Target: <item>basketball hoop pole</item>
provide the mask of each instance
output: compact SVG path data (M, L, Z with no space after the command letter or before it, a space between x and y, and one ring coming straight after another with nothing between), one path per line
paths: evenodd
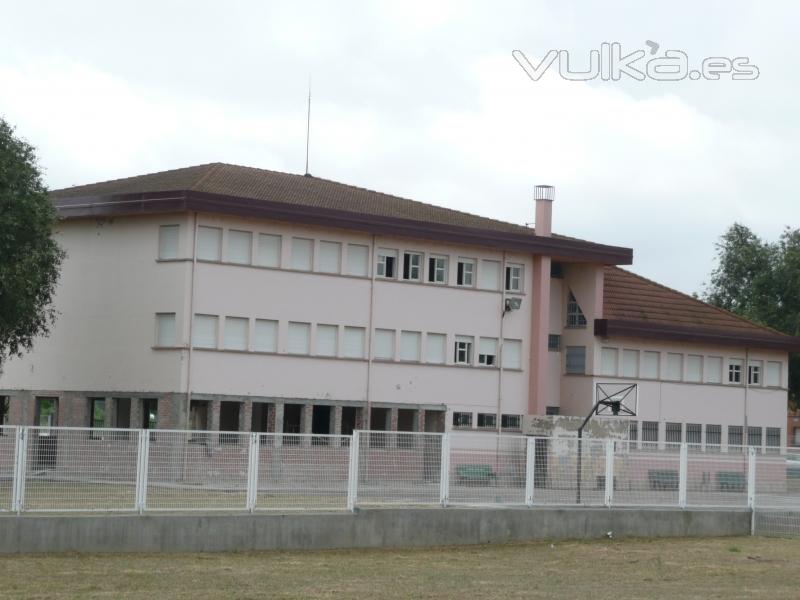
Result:
M609 401L602 399L597 401L578 429L577 476L577 491L576 504L581 504L582 460L582 437L584 428L597 411L601 405ZM618 406L620 402L617 402L617 414L619 410Z

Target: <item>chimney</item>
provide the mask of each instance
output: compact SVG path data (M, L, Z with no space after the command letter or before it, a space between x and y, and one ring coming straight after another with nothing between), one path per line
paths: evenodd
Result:
M536 185L534 189L535 211L535 232L537 236L550 237L552 229L552 203L554 199L555 187L548 185Z

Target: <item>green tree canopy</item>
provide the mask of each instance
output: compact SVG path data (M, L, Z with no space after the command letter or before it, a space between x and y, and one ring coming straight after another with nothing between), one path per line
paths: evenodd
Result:
M776 243L762 240L744 225L735 222L721 237L717 245L717 267L713 270L703 298L708 302L751 320L793 336L800 336L800 229L786 228ZM800 354L790 356L789 381L790 402L796 405L800 392Z
M53 238L52 232L56 219L56 214L42 180L34 147L14 135L14 129L0 117L0 365L9 357L31 349L35 338L47 335L57 315L52 303L64 254Z

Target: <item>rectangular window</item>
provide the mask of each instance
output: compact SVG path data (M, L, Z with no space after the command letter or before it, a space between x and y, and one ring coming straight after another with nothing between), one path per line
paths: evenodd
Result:
M366 277L369 275L369 247L364 245L354 244L348 244L347 251L347 273L351 275Z
M337 356L338 346L338 326L334 325L317 325L316 331L315 348L316 355L321 356Z
M678 423L668 422L665 427L665 441L669 443L682 443L682 424Z
M548 334L548 350L552 352L559 352L561 349L561 336L556 334Z
M9 396L0 396L0 426L8 425L9 421L10 401ZM4 431L0 430L0 435L4 435Z
M658 379L660 372L660 353L652 351L644 351L642 355L642 377L650 379Z
M129 429L131 426L131 398L113 398L115 409L114 427L121 429Z
M560 407L558 406L546 406L545 409L545 415L548 416L556 416L560 415Z
M521 415L502 414L501 417L501 427L504 429L521 429Z
M702 382L703 372L703 357L699 355L687 355L687 365L686 380L690 382Z
M505 277L505 290L512 292L521 292L523 288L522 278L523 266L521 265L510 264L506 266Z
M89 398L90 417L89 424L90 428L103 428L105 425L105 398Z
M683 363L683 355L676 353L667 353L666 377L665 378L670 380L679 381L682 379Z
M413 331L401 331L399 356L400 360L419 362L420 360L421 344L421 333Z
M728 426L728 441L729 451L733 446L732 450L736 451L740 449L743 445L743 426Z
M388 360L393 360L395 356L395 331L387 329L376 329L374 343L374 358Z
M742 369L743 361L739 359L730 359L728 367L728 382L732 384L738 384L742 383Z
M41 427L55 427L58 423L58 398L52 397L36 397L36 409L34 425Z
M428 281L434 283L447 284L447 257L441 256L431 256L428 261Z
M686 425L686 442L689 444L693 444L698 445L702 443L702 424L688 423Z
M422 269L422 254L414 252L404 252L403 257L403 268L402 277L404 280L421 281L422 275L421 271Z
M629 377L633 378L638 377L639 357L639 351L637 350L624 349L622 357L623 361L622 368L622 375L625 377Z
M310 239L300 238L292 238L291 257L291 268L296 270L307 271L311 271L313 267L313 249L314 241Z
M748 426L748 446L759 448L761 448L762 444L762 428L760 427Z
M776 452L780 445L781 433L781 428L767 427L766 430L766 444L768 452Z
M365 352L364 346L365 344L365 329L361 327L344 327L343 350L343 356L350 358L364 358Z
M489 413L478 413L477 418L477 428L496 428L496 415Z
M456 336L454 348L455 348L454 359L455 364L468 365L472 365L472 358L473 338L469 336Z
M567 319L566 326L569 328L585 328L587 324L587 321L573 293L570 290L567 305Z
M586 366L586 347L582 346L567 346L566 351L566 374L585 374Z
M261 233L258 237L258 265L267 267L278 268L281 266L281 251L282 239L280 235L268 234Z
M629 421L629 427L628 440L632 442L638 442L638 421Z
M388 249L379 249L378 254L376 272L376 276L384 278L396 278L396 271L397 251Z
M609 348L605 347L601 349L601 375L612 376L616 376L617 372L618 350L615 348Z
M748 384L751 385L758 386L762 385L762 361L750 361L748 368Z
M288 327L288 333L287 352L291 354L308 355L310 352L310 324L301 322L289 322Z
M338 242L325 241L321 241L319 251L319 272L339 274L341 271L341 260L342 244Z
M487 290L500 290L500 278L501 264L499 261L489 260L481 260L480 267L478 274L478 287Z
M278 342L278 320L255 319L254 342L254 350L260 352L277 352Z
M239 264L251 264L252 258L252 233L244 231L228 230L228 262Z
M197 233L197 256L198 260L217 261L221 261L221 245L222 229L215 227L203 226L199 226Z
M653 447L659 441L659 426L658 422L646 421L642 421L642 443L647 443L647 447Z
M174 347L176 344L176 313L156 313L156 345L160 347Z
M426 362L436 364L444 364L446 360L446 334L428 333L426 337Z
M709 383L722 383L722 357L712 356L708 356L706 362L705 369L706 373L705 380Z
M721 425L708 424L710 425L706 425L706 447L712 446L712 449L717 449L721 444Z
M512 369L522 369L522 344L521 340L504 339L502 349L502 362L503 368Z
M192 338L193 347L204 348L217 348L218 317L211 315L195 314L194 319L194 326Z
M246 351L248 347L249 319L238 317L225 317L224 344L225 349L234 350Z
M768 361L766 366L765 381L766 385L772 387L780 387L781 383L781 362L773 361Z
M494 366L498 363L496 359L497 353L497 338L483 338L482 336L479 340L479 349L478 364L485 366Z
M178 258L179 240L179 225L163 225L159 227L159 242L158 259L173 259Z
M453 412L453 427L472 427L472 413L464 412Z
M459 258L457 265L457 286L472 287L474 286L474 282L475 260L463 258Z

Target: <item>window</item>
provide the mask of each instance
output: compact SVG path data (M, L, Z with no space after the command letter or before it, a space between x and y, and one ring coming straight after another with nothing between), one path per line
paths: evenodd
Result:
M446 334L428 333L426 339L426 362L436 364L444 364L446 359Z
M505 339L503 340L502 355L502 362L503 368L512 369L522 369L522 356L521 354L522 344L521 340Z
M559 352L561 348L561 336L556 334L548 334L548 350L552 352Z
M374 358L389 360L393 360L395 356L395 331L387 329L376 329L375 336Z
M103 428L105 425L105 398L89 398L89 403L90 413L89 424L90 428Z
M642 421L642 442L647 444L648 447L653 447L656 442L657 444L659 437L659 426L658 422L646 421Z
M678 381L682 380L683 360L683 355L676 353L667 353L666 375L666 379Z
M361 327L345 327L344 332L343 355L348 358L364 358L365 352L364 347L365 333L365 329Z
M248 347L249 319L238 317L225 317L224 344L224 349L246 351Z
M457 280L456 282L458 286L470 287L474 287L474 280L475 260L471 259L459 258L457 265Z
M781 428L767 427L766 430L766 444L768 452L777 452L777 450L780 445L781 433Z
M728 446L733 448L734 451L740 449L743 444L743 426L728 426Z
M633 378L638 377L639 350L624 349L622 356L622 375L625 377L629 377Z
M114 428L127 429L131 427L131 398L113 398L115 409Z
M338 326L334 325L317 325L316 331L315 350L316 355L321 356L337 356L338 350Z
M414 252L405 252L403 256L403 271L402 276L403 280L421 281L422 258L422 254Z
M142 429L157 429L158 405L158 398L142 398L141 400L142 414L141 412L142 420Z
M456 336L455 345L454 360L455 364L470 365L472 364L472 356L473 338L468 336Z
M198 260L217 261L221 261L221 241L222 231L220 228L204 226L199 226L197 233L197 256Z
M572 328L579 328L586 327L587 323L585 316L580 307L573 293L569 292L567 307L567 321L566 326Z
M296 270L311 271L313 267L313 247L314 243L312 239L298 238L292 238L291 257L291 268Z
M280 235L268 234L261 233L258 237L258 265L268 267L279 268L281 265L281 247L282 241Z
M703 377L703 357L699 355L687 355L687 367L686 380L692 382L701 382Z
M546 406L545 409L545 415L548 416L558 416L560 413L560 407L558 406Z
M179 237L179 225L163 225L159 227L159 240L158 259L174 259L178 257Z
M500 275L501 265L499 261L489 260L481 260L480 267L478 274L478 287L482 289L491 290L500 290Z
M219 424L219 430L222 432L234 432L239 431L240 415L241 403L233 401L220 401ZM238 443L240 436L233 434L221 434L218 441L222 444L233 444Z
M301 322L289 322L288 327L288 336L287 351L291 354L295 354L306 355L310 353L310 324Z
M400 360L419 362L420 360L421 333L413 331L401 331L399 356Z
M252 233L244 231L228 230L228 262L239 264L251 264L252 258Z
M564 275L563 270L563 266L561 263L553 261L551 264L550 272L551 278L563 279Z
M781 383L781 362L773 361L768 361L766 366L765 381L765 385L772 387L780 387Z
M642 377L652 379L658 379L660 371L660 353L653 351L644 351L642 355Z
M742 382L742 365L743 361L739 359L730 359L728 367L728 383L739 384Z
M218 317L211 315L194 314L194 326L192 338L193 347L204 348L217 348L217 340Z
M669 443L682 443L682 423L677 423L667 422L665 428L665 441Z
M453 427L472 427L472 413L464 412L453 412Z
M506 266L505 275L505 290L512 292L522 292L522 279L523 265L510 264Z
M4 426L8 424L9 420L10 404L10 398L7 396L0 396L0 426ZM0 430L0 435L4 435L4 431Z
M352 244L348 244L347 251L347 273L351 275L367 277L369 274L369 247L364 245Z
M255 319L254 342L254 350L261 352L277 352L278 326L278 320Z
M750 361L748 368L748 384L751 385L760 386L762 383L762 361Z
M431 256L428 261L428 282L446 284L447 282L447 257L441 256Z
M762 445L762 428L760 427L749 426L747 429L748 431L748 445L754 447L760 448Z
M687 423L686 428L686 442L689 444L694 444L699 445L702 441L702 424Z
M618 350L615 348L607 348L605 347L601 349L601 375L616 376L617 372Z
M722 383L722 357L712 356L708 356L706 362L706 382L713 383Z
M706 446L720 446L722 438L721 437L721 425L715 425L711 424L706 426Z
M482 338L479 339L479 351L478 364L486 366L495 366L497 362L496 360L497 350L497 338Z
M629 427L628 440L634 442L638 441L638 421L629 421Z
M586 364L586 348L583 346L567 346L566 351L566 374L585 374Z
M337 274L341 272L341 258L342 246L340 242L321 241L319 251L319 272L332 273Z
M496 415L488 413L478 413L477 420L477 428L496 428Z
M156 345L160 347L172 347L176 345L176 317L175 313L156 313Z
M503 414L501 417L501 427L504 429L521 429L521 416L517 415Z

